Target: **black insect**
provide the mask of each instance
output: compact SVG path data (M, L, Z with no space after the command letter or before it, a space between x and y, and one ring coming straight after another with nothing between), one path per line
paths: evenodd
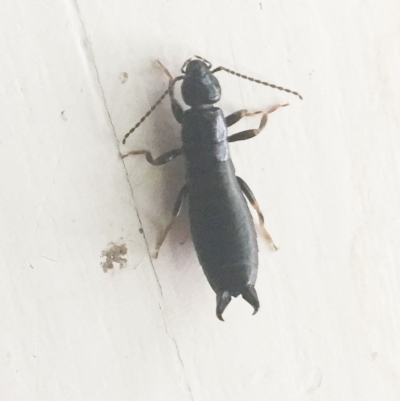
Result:
M175 219L179 214L185 198L189 200L189 214L191 233L199 261L210 284L216 294L217 300L216 315L222 321L222 314L233 297L240 295L254 308L254 315L258 310L260 305L255 288L258 268L258 249L255 229L245 196L258 214L260 227L263 234L276 251L278 249L264 226L264 217L252 192L242 178L236 176L234 167L230 157L228 143L252 138L261 132L267 123L268 115L280 107L288 105L276 105L265 111L256 111L240 110L224 118L221 109L212 106L221 99L221 87L214 74L222 70L246 79L291 93L302 99L298 93L242 75L223 67L219 67L213 70L211 64L203 58L196 56L185 62L181 70L184 75L173 78L167 69L160 63L165 72L170 78L168 89L156 103L126 135L123 140L124 145L129 135L147 118L168 93L170 97L173 115L182 126L182 147L168 152L155 159L148 150L132 151L123 156L144 154L148 162L155 166L162 165L181 155L185 155L186 165L186 183L180 191L173 210L173 216L170 223L159 238L154 256L157 257L160 248ZM246 116L250 116L262 113L261 121L258 128L244 131L228 136L227 128ZM181 91L184 102L191 107L185 111L174 97L174 84L183 79Z

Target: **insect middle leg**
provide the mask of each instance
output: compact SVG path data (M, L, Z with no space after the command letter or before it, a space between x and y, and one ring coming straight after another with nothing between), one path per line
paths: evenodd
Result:
M282 105L275 105L266 111L265 112L261 111L250 112L246 109L238 111L226 117L226 121L228 126L230 126L234 124L244 117L258 114L262 114L262 116L259 128L244 131L228 136L228 141L232 142L249 139L254 137L260 133L265 127L267 123L268 119L268 115L270 114L279 108L288 106L288 104L284 104Z
M185 184L181 189L176 200L172 214L172 217L169 223L163 232L159 237L157 241L155 250L153 254L153 258L157 258L158 256L159 251L163 243L175 220L179 215L182 208L183 203L187 195L187 185Z
M278 248L275 244L271 236L268 232L264 226L264 217L262 212L261 211L257 201L253 193L249 187L243 179L237 176L237 180L241 189L248 200L257 213L259 218L259 225L262 232L264 236L271 245L276 252Z

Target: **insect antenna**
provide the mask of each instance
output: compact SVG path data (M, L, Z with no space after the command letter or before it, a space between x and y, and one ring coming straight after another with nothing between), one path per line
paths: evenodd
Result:
M222 70L227 72L231 74L248 80L254 82L277 89L283 91L287 92L299 97L302 101L304 99L303 98L299 93L279 86L262 81L236 72L222 66L220 66L213 70L212 73L214 73Z
M155 109L168 94L170 89L171 88L168 88L157 101L136 124L124 137L122 143L125 144L126 140L145 120Z
M185 77L183 76L179 76L173 79L170 75L168 71L169 70L166 70L167 74L171 77L168 88L157 101L136 124L124 137L122 143L125 144L127 139L145 120L155 109L169 93L173 96L173 89L176 82L183 79ZM166 68L161 65L165 71L165 69Z

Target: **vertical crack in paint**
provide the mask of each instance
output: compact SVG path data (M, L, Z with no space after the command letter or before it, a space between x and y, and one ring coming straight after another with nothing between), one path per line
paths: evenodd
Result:
M82 19L77 0L72 0L78 19L79 19L88 49L86 53L90 63L93 65L95 72L97 83L101 92L102 98L114 136L118 143L118 139L114 125L112 121L111 115L108 109L106 100L94 56L86 30ZM185 373L185 368L181 356L177 342L170 333L168 329L162 305L159 303L160 312L162 317L166 333L170 340L174 345L175 351L180 364L186 386L191 400L193 401L193 394L188 380ZM152 258L148 241L144 232L143 235L147 251L152 269L157 282L162 300L164 297L161 284L158 277ZM136 204L133 189L130 183L128 173L125 164L124 165L125 173L134 203L135 212L141 228L143 229L142 223Z

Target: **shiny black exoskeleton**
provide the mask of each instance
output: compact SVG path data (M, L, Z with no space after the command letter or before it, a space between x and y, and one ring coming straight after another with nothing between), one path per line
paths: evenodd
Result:
M182 147L171 151L155 159L145 150L133 151L124 156L141 154L145 154L148 161L154 165L165 164L181 154L185 155L186 183L180 192L173 211L173 218L157 243L155 257L175 217L179 214L184 199L188 197L190 226L192 237L199 261L210 284L217 296L217 317L223 321L222 314L233 297L241 295L254 309L255 314L260 306L255 287L258 268L258 251L255 227L245 197L257 211L263 233L277 250L263 224L264 219L253 193L244 181L235 175L235 170L230 156L228 143L254 137L265 127L269 113L282 106L277 105L264 112L259 111L251 113L246 110L241 110L225 118L221 110L213 105L221 99L221 87L214 73L223 70L247 79L255 80L222 67L212 70L210 63L199 57L187 61L182 68L183 75L174 79L166 69L162 66L170 78L169 89L129 133L125 137L123 142L144 120L161 101L166 94L170 95L173 114L178 122L182 124ZM228 136L227 127L234 124L243 117L261 113L262 117L259 128L245 131ZM174 96L174 84L182 79L182 98L190 108L184 111ZM259 81L255 81L289 92L299 95L286 89Z
M258 252L255 228L251 215L235 174L235 170L229 154L227 126L222 110L212 105L221 98L221 90L218 80L201 60L193 60L188 63L182 86L182 94L184 102L192 107L184 112L182 123L182 133L183 151L186 161L186 177L189 207L189 214L191 233L199 261L210 284L217 295L217 316L221 319L222 313L230 301L232 296L242 295L253 307L255 313L259 308L259 301L254 286L256 282L258 266Z

